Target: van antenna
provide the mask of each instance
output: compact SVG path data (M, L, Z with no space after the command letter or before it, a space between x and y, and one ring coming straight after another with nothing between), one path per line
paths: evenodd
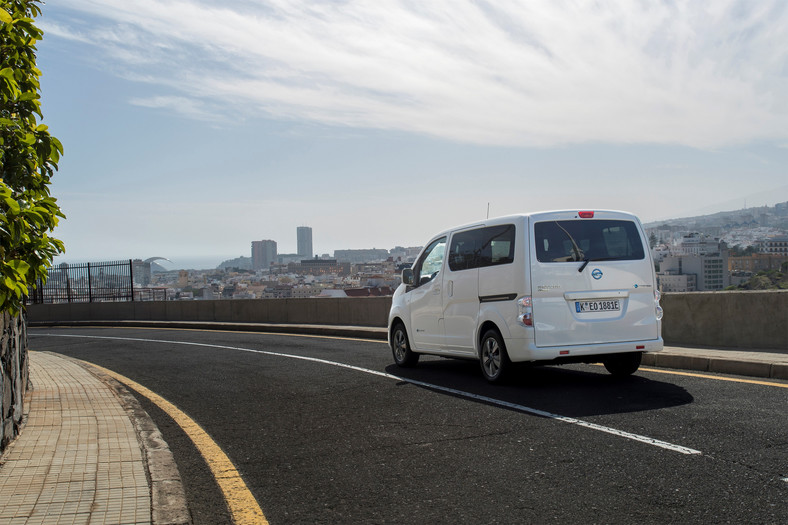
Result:
M487 219L489 219L490 204L488 201L487 210Z

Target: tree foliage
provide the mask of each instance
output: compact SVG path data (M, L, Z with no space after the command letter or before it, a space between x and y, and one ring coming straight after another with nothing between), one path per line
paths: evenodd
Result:
M40 14L39 0L0 0L0 137L0 310L19 311L24 299L39 278L46 280L46 270L52 263L54 256L65 251L61 241L49 236L63 215L55 199L50 194L49 185L63 151L61 143L49 133L47 126L37 123L42 117L39 89L41 72L36 66L36 42L42 38L42 31L34 25L34 18Z
M749 246L743 247L739 245L734 245L729 248L729 256L734 257L738 257L751 256L759 251L753 246Z
M780 271L776 269L759 271L747 281L737 286L732 286L727 289L732 290L788 290L788 261L782 263Z

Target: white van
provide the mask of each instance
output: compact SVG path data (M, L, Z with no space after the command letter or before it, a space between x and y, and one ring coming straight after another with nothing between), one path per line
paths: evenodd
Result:
M394 294L388 322L388 339L397 366L415 366L421 353L479 360L484 378L495 383L508 373L512 362L547 364L602 362L613 375L630 375L638 369L643 353L662 350L661 326L662 310L659 303L654 267L641 223L634 215L622 211L551 211L498 218L441 232L429 241L411 268L402 271L402 283Z

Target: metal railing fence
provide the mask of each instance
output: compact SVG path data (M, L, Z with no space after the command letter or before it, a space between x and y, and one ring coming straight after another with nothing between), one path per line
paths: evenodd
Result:
M159 287L154 288L152 287L147 287L143 288L135 288L133 291L133 301L164 301L172 299L173 295L172 292L168 298L167 292L167 288Z
M135 301L135 296L132 260L95 263L69 264L63 263L48 270L48 277L45 284L39 280L38 285L31 293L29 298L32 303L71 303L96 302Z

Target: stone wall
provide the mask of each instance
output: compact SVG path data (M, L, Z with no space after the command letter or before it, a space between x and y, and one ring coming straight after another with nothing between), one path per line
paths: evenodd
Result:
M12 316L6 311L0 313L0 394L0 453L18 435L22 421L24 406L24 397L27 389L28 377L27 340L26 327L23 315Z

